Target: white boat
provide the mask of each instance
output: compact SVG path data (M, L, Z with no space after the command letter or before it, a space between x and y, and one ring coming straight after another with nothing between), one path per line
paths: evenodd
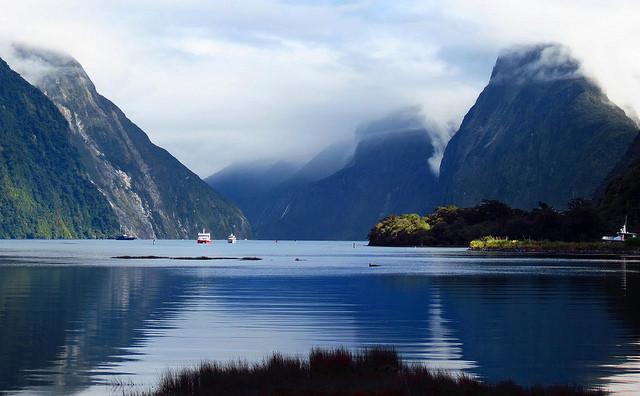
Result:
M228 243L236 243L237 239L235 235L233 233L231 234L230 234L227 240Z
M628 239L637 237L637 233L632 233L627 231L627 218L625 215L625 222L624 224L619 231L618 231L616 236L604 236L603 235L602 240L606 242L623 242Z
M205 232L204 228L203 231L200 233L198 233L197 244L203 243L207 244L211 243L210 234L210 233Z
M128 233L125 229L124 233L122 226L120 229L121 233L117 235L115 239L118 240L134 240L137 238L133 235Z

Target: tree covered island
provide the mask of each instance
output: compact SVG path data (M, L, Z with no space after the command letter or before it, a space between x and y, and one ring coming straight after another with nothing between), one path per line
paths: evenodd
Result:
M472 249L569 250L640 250L640 240L629 240L624 243L606 244L602 243L602 236L612 234L615 229L604 217L592 201L577 198L571 200L566 211L557 211L543 202L539 202L538 207L529 211L513 208L497 200L482 200L480 204L467 208L458 208L454 206L438 206L433 213L422 217L417 214L390 215L383 219L370 230L368 237L370 246L468 246Z

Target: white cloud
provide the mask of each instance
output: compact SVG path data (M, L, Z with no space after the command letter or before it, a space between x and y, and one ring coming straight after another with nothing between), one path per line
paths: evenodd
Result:
M333 141L352 135L358 124L382 117L401 107L420 105L427 117L442 127L458 124L488 80L495 59L501 50L512 45L556 41L572 47L572 53L584 61L584 69L601 80L611 98L631 111L640 109L640 31L634 19L640 12L640 6L629 0L618 1L614 7L607 1L491 1L459 0L442 2L357 0L346 2L322 1L297 2L272 0L174 1L26 0L3 5L0 17L0 38L47 46L66 51L80 61L100 92L114 102L156 142L204 178L232 161L273 156L311 155Z

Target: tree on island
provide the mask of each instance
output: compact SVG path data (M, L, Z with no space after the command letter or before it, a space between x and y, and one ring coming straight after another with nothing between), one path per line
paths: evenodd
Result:
M478 205L468 208L458 208L454 206L438 206L433 213L422 217L416 214L389 215L373 227L368 235L369 244L373 246L468 246L471 240L490 235L516 239L527 239L578 242L596 241L608 231L596 207L593 202L582 198L575 198L569 201L567 210L561 213L544 202L539 202L537 208L527 211L510 207L501 201L484 199Z

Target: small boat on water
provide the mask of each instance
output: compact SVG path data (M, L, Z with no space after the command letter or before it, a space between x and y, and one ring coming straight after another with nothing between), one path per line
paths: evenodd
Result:
M637 237L637 233L628 232L627 229L627 218L625 215L625 222L624 224L619 231L618 231L616 236L604 236L603 235L602 240L606 242L623 242L628 239Z
M205 232L204 228L203 231L200 233L198 233L197 243L199 244L203 243L207 244L211 243L210 234L210 233Z
M126 228L123 232L123 227L121 227L120 230L121 233L116 236L115 239L118 240L135 240L136 238L136 236L129 234L126 230Z
M227 241L229 243L236 243L237 239L235 235L232 233L231 233L228 238Z
M134 240L137 238L134 236L126 233L122 233L122 234L117 235L115 239L118 240Z

